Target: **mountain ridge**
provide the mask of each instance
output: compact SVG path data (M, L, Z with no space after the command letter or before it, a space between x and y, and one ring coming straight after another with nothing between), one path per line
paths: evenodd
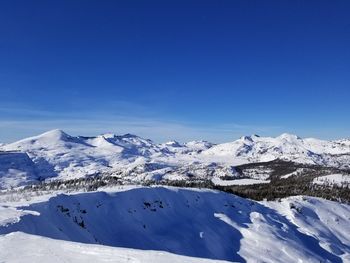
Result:
M312 138L301 138L296 135L284 133L276 137L261 137L257 135L243 136L237 140L231 142L216 144L205 141L195 141L184 143L173 141L166 143L157 143L132 134L117 135L108 133L95 136L72 136L61 130L56 129L38 135L0 146L0 151L8 152L17 151L27 154L36 166L28 171L35 169L37 178L54 178L63 180L84 177L94 174L106 173L112 174L116 171L134 171L129 179L141 180L168 179L172 180L189 178L194 174L199 174L200 179L208 172L212 175L213 163L216 171L231 171L233 167L241 164L267 162L279 159L298 163L348 169L350 165L350 140L343 140L329 141ZM9 168L0 166L0 172L6 174ZM228 177L235 177L237 173L228 173ZM32 179L35 175L25 174ZM22 172L20 167L12 167Z

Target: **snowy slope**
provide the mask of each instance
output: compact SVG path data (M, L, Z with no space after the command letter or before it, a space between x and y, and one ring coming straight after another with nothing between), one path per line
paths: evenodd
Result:
M331 253L341 258L343 262L350 262L350 225L348 224L350 217L349 212L350 206L348 205L317 198L305 197L297 196L299 197L291 197L284 199L280 202L263 202L263 204L275 210L280 214L284 216L297 227L300 232L317 239L320 246Z
M71 136L60 130L55 130L16 142L0 146L0 151L19 151L28 155L34 163L35 176L27 170L25 174L0 167L0 177L15 178L11 183L7 178L7 183L0 181L0 188L25 184L34 178L45 178L70 179L99 174L122 174L130 180L138 181L149 180L159 180L163 179L174 180L192 178L208 178L224 176L237 177L232 170L232 166L240 164L271 161L277 159L282 159L307 164L315 164L340 168L350 167L350 140L326 141L309 138L303 139L294 135L284 134L275 138L269 137L260 137L256 135L245 136L235 141L216 145L205 141L194 141L183 144L173 141L161 144L157 144L151 141L131 134L121 135L106 134L93 137ZM22 171L26 167L21 167L22 159L18 158L18 170ZM256 176L252 179L263 180L267 179L260 176Z
M31 258L41 262L51 256L59 262L86 259L91 252L91 259L107 260L106 253L117 260L127 254L131 261L150 262L146 259L152 257L160 261L184 260L191 263L192 258L178 258L173 254L201 259L225 260L243 262L348 262L350 258L350 226L348 222L350 215L350 206L316 198L295 197L284 199L280 202L256 202L221 192L195 189L163 188L153 188L138 188L117 192L101 192L67 195L59 195L40 202L16 203L0 203L0 261L21 262L30 262ZM28 255L27 261L22 255ZM18 257L19 251L24 253ZM66 241L73 241L77 243L70 243Z
M14 187L30 183L32 183L38 179L36 171L36 166L28 156L26 153L18 152L0 152L0 188L7 188Z
M216 145L207 150L202 152L202 156L215 160L240 163L263 162L280 159L302 163L335 166L345 166L350 164L350 144L343 143L336 141L325 141L314 139L303 139L295 135L287 134L283 134L275 138L269 137L260 137L256 135L250 136L245 136L233 142ZM339 163L337 155L347 155L342 161L342 163Z
M321 176L314 179L313 182L314 184L323 185L329 185L333 186L333 185L346 187L344 186L350 186L350 175L348 174L331 174L329 175Z
M226 261L193 258L160 251L142 250L114 247L79 243L52 239L39 236L26 234L21 232L15 232L0 238L0 259L3 262L20 263L37 262L63 263L63 262L86 263L106 262L131 263L149 262L160 263L167 263L171 262L178 263L189 262L187 263L224 262ZM14 247L16 250L14 254Z
M26 152L32 159L37 164L39 172L42 177L53 177L58 176L65 179L74 178L88 175L111 170L114 167L124 166L133 162L139 159L144 159L152 155L156 156L161 150L154 144L148 140L143 139L133 135L127 134L123 136L117 136L108 134L95 137L73 137L59 130L54 130L44 134L19 141L11 144L5 145L2 149L7 151L12 150Z

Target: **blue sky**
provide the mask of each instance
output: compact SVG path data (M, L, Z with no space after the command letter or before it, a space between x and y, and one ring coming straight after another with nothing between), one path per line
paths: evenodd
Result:
M303 137L313 136L328 139L350 137L350 1L342 1L176 1L21 1L13 0L0 3L0 141L7 142L55 128L60 128L72 134L91 135L106 132L123 133L130 132L159 141L175 138L181 141L196 139L205 139L217 142L229 141L246 134L277 135L283 132L295 133Z

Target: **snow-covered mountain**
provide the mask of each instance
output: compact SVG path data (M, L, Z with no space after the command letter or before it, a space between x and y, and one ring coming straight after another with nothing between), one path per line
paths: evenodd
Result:
M350 144L345 143L348 141L327 141L310 138L303 139L295 135L287 134L285 133L275 138L269 137L260 137L256 135L248 136L244 136L233 142L225 143L214 146L202 153L202 155L209 156L215 159L217 157L223 161L229 162L231 160L242 163L257 162L263 162L280 159L302 163L335 166L344 166L349 165L350 159L341 164L338 160L339 155L347 155L350 157Z
M284 171L279 176L287 183L278 185L279 189L274 194L284 193L288 190L294 193L296 188L310 184L315 194L323 193L325 185L346 185L338 196L329 191L325 193L325 197L341 200L349 200L348 191L349 173L343 169L350 165L350 140L326 141L309 138L303 139L294 135L284 134L275 138L270 137L246 136L230 143L214 144L204 141L181 143L174 141L160 144L131 134L121 135L106 134L92 137L72 136L60 130L54 130L40 135L0 146L0 189L29 184L45 179L47 183L9 190L0 191L0 261L9 262L70 262L150 262L204 262L225 260L243 262L346 262L350 261L349 228L350 209L348 205L312 197L295 196L272 202L258 202L215 190L165 187L138 187L120 184L99 184L107 179L120 180L128 184L158 180L164 182L200 182L190 187L206 187L206 182L211 181L217 189L226 190L226 186L242 188L242 194L247 197L246 190L253 195L262 189L265 194L272 191L277 169ZM292 178L302 177L302 181L287 181ZM87 177L93 179L68 180ZM293 182L295 187L291 188L289 182ZM86 188L95 184L99 187ZM259 184L255 189L251 184Z
M96 192L42 197L37 200L4 203L0 201L0 261L9 262L205 262L223 260L234 262L350 262L350 226L348 222L350 215L350 206L313 197L290 197L277 202L256 202L229 194L211 190L153 187L148 188L140 187Z
M164 155L161 148L152 142L133 135L128 134L121 136L107 134L94 137L84 137L80 136L76 137L71 136L59 130L53 130L38 136L32 137L13 143L5 145L1 148L4 151L17 151L27 153L32 160L37 164L37 170L38 176L45 178L50 177L75 178L108 170L114 167L127 165L138 160L149 158L151 156Z
M4 165L0 165L0 187L21 185L29 181L48 178L67 179L83 177L103 173L111 174L122 171L131 180L133 176L138 180L158 180L164 178L168 180L190 177L198 177L211 175L215 177L222 171L221 176L238 177L232 167L240 164L262 162L279 159L308 164L314 164L339 168L348 168L350 164L350 140L327 141L310 138L304 139L294 135L283 134L275 138L269 137L260 137L256 135L245 136L235 141L216 145L205 141L195 141L182 144L175 141L160 144L129 134L121 135L105 134L93 137L71 136L60 130L53 130L43 134L0 146L0 151L5 151L7 157L12 160L11 167ZM27 164L23 167L23 156L29 156L31 164ZM10 174L18 179L14 180L8 179Z

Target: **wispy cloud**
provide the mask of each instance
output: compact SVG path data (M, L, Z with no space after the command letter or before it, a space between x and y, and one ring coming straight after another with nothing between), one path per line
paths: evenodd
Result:
M181 141L197 140L202 139L215 142L221 142L233 140L243 135L255 133L270 134L280 130L281 127L252 125L246 125L234 123L224 123L215 125L190 123L181 121L169 120L158 118L143 107L139 107L133 104L124 103L123 105L119 104L118 108L123 110L117 111L103 110L83 111L78 111L67 113L49 111L27 108L22 108L0 107L0 141L7 142L38 134L53 129L61 129L73 135L95 135L110 132L118 134L131 133L160 142L175 139ZM142 111L142 114L138 114L134 107ZM134 109L130 113L130 107Z
M220 142L232 140L246 134L250 134L254 132L265 131L270 129L270 131L276 129L273 127L269 128L265 127L261 128L245 127L245 128L232 125L230 129L228 125L218 126L214 127L202 125L198 126L193 126L188 124L148 119L124 118L115 118L110 120L84 119L70 119L48 120L32 120L10 121L0 121L0 137L5 141L10 141L37 134L56 128L62 129L71 134L76 135L93 135L110 132L120 134L129 133L133 133L143 137L150 138L158 142L173 139L181 141L185 141L203 139L215 142Z

